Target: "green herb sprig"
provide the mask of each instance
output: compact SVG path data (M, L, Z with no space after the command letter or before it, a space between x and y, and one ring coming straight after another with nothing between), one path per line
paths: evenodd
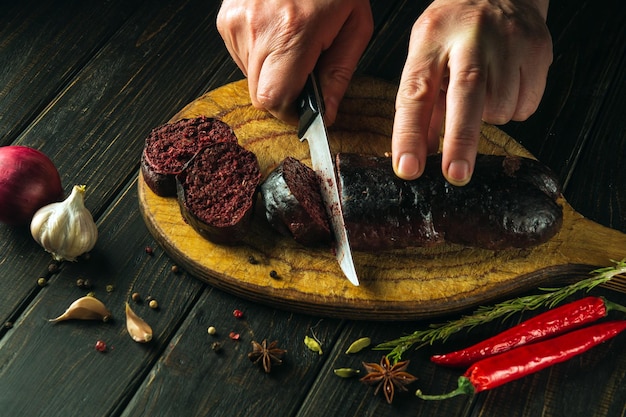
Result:
M588 291L611 280L615 276L626 273L626 258L620 261L612 261L616 265L597 269L591 272L592 276L563 287L555 288L539 288L544 293L518 297L489 306L480 306L472 313L444 323L434 324L425 329L416 331L408 335L376 345L375 350L389 350L387 357L395 363L401 360L404 353L415 345L419 345L415 349L439 341L445 341L452 335L464 329L470 330L479 325L485 324L499 318L505 319L516 313L524 311L533 310L543 307L552 308L577 292L582 291Z

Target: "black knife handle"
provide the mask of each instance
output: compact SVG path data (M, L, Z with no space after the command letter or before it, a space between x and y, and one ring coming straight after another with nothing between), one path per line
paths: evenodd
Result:
M315 74L310 74L303 90L297 101L297 109L299 118L298 137L302 140L305 133L317 115L324 113L324 103L321 91L318 84Z

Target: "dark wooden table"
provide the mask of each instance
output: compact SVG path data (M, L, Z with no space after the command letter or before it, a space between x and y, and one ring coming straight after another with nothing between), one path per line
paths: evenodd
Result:
M438 345L405 354L411 361L409 371L419 377L406 394L398 395L391 406L356 379L344 380L334 376L332 369L379 361L382 353L370 350L351 357L342 353L350 342L364 335L379 343L427 326L429 322L372 323L301 315L246 301L206 285L184 272L172 273L172 260L155 244L138 211L137 182L139 158L146 134L204 92L241 78L214 27L219 1L63 0L55 1L3 1L0 10L0 145L20 144L35 147L50 156L59 169L66 192L75 183L89 184L86 202L98 224L101 236L89 260L62 264L58 273L49 274L50 257L35 243L26 229L0 225L0 324L0 416L415 416L625 416L626 408L626 334L575 359L486 393L439 402L423 402L412 395L416 388L440 394L454 388L459 371L430 365L427 355L443 347ZM560 0L552 3L548 21L554 42L554 60L543 101L537 113L525 123L510 123L502 128L558 173L564 184L566 198L578 212L599 223L626 232L626 76L626 14L619 0ZM375 35L359 66L359 72L396 82L402 69L410 27L426 2L401 0L374 0ZM89 279L93 290L115 314L112 323L75 322L55 325L46 322L87 291L75 285L78 278ZM135 306L155 330L155 340L143 346L130 340L124 327L123 306L135 290L160 302L159 310ZM277 339L288 352L283 365L267 376L247 360L251 340ZM498 322L452 337L445 348L462 345L509 326ZM313 332L323 343L324 355L318 355L305 348L302 337ZM594 291L626 305L625 294L599 289ZM110 348L104 355L94 348L95 341L104 340ZM223 342L223 352L217 355L210 347L215 340ZM240 343L227 338L230 330L242 334ZM239 321L232 316L234 308L246 314ZM49 277L48 286L38 286L38 277ZM218 336L207 335L209 325L218 328ZM144 251L147 246L155 248L151 256ZM530 314L512 317L515 322Z

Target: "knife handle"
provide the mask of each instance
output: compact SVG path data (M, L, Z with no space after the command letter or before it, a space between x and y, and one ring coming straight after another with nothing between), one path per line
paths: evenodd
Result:
M297 109L299 118L298 137L302 140L304 140L303 136L317 115L319 114L323 115L324 111L324 103L321 91L318 84L316 76L313 73L308 76L303 90L297 101Z

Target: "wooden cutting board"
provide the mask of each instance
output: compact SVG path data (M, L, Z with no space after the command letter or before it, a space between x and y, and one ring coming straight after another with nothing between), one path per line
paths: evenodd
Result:
M375 254L355 253L354 258L361 283L359 287L352 286L343 275L330 248L310 249L276 233L268 226L260 204L249 236L241 246L233 247L216 245L204 239L183 221L176 199L156 196L145 184L140 174L138 185L140 210L150 231L175 262L196 277L214 286L242 297L288 310L332 317L374 320L404 320L424 318L455 312L556 281L573 273L587 273L593 267L610 265L626 255L626 234L602 226L582 217L563 198L564 222L561 232L547 243L532 249L492 251L447 244L435 247L398 250ZM296 129L251 106L246 80L223 86L200 97L175 115L171 121L203 115L222 119L233 128L241 144L256 154L265 176L288 154L309 164L308 144L298 141ZM385 82L367 78L358 78L353 81L340 109L335 125L329 131L332 152L350 151L383 155L389 151L396 87ZM521 145L492 125L483 125L479 152L531 156Z

